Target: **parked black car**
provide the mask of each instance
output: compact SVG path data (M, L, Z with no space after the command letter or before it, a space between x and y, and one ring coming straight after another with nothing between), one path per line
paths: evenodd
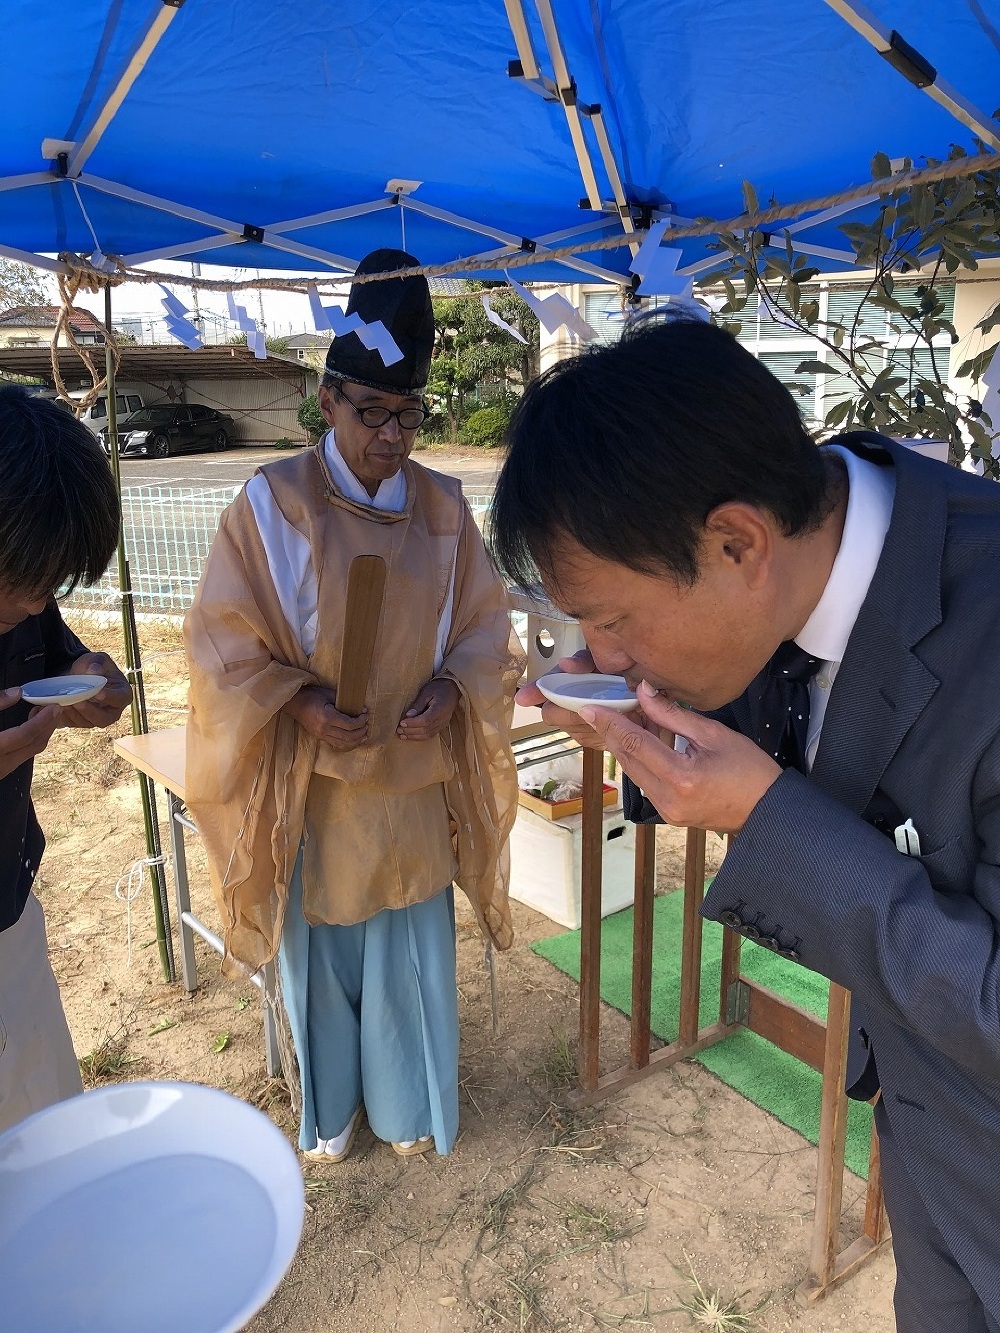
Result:
M203 405L162 405L141 408L118 421L119 455L136 456L163 458L182 452L226 449L234 435L234 422L231 416ZM106 427L100 434L105 451L110 452Z

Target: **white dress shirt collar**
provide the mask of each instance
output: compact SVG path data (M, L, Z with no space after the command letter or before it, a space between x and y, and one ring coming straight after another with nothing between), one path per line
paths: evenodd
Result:
M324 457L334 481L344 496L351 501L384 511L401 512L406 508L407 494L406 480L401 468L394 476L381 482L375 497L370 495L345 462L336 444L335 433L331 428L323 439Z
M894 469L877 466L839 445L830 445L825 449L837 454L846 464L849 489L845 522L842 540L823 594L795 641L800 647L821 661L838 663L842 660L852 631L876 570L890 523L895 490Z

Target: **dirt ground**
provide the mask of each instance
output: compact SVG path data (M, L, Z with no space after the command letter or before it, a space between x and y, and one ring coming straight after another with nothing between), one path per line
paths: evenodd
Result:
M497 960L501 1018L494 1036L483 950L470 913L459 902L458 943L461 1027L461 1134L452 1156L400 1159L365 1130L348 1162L320 1166L302 1158L308 1210L298 1256L274 1297L249 1326L251 1333L416 1330L469 1333L475 1330L744 1329L767 1333L887 1333L891 1329L892 1255L884 1255L808 1311L797 1304L793 1292L807 1272L815 1189L816 1149L694 1064L682 1062L581 1113L568 1109L576 1045L577 985L530 952L530 943L561 928L515 902L516 944ZM130 903L116 895L116 883L144 853L138 784L103 733L59 732L36 768L35 801L49 840L38 887L47 918L51 953L88 1085L135 1078L184 1079L218 1086L259 1105L295 1141L296 1131L286 1087L265 1077L257 992L221 978L216 955L197 942L201 987L193 997L162 979L147 883ZM152 728L179 724L183 718L185 687L177 626L150 622L141 626ZM663 891L681 883L683 834L661 829L657 873ZM624 1064L629 1033L621 1014L603 1012L603 1068ZM215 923L197 838L187 840L195 912ZM848 1174L845 1183L844 1243L859 1234L864 1183ZM121 656L117 629L68 613L84 640Z

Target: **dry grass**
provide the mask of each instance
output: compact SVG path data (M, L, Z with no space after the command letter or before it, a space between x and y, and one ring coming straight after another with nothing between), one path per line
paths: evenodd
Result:
M638 1228L617 1218L605 1207L591 1207L584 1203L571 1202L564 1210L561 1220L563 1226L571 1240L609 1244L635 1235Z
M130 1044L131 1027L135 1020L135 1010L125 1013L123 997L119 997L118 1007L119 1011L118 1022L113 1026L109 1026L91 1052L79 1058L79 1064L86 1089L98 1087L109 1082L120 1081L133 1066L142 1062L142 1057L130 1054Z
M750 1311L743 1311L740 1307L741 1296L726 1299L719 1288L709 1289L698 1277L689 1258L685 1255L688 1263L689 1275L692 1290L688 1296L680 1298L676 1310L687 1313L695 1327L708 1330L712 1333L737 1333L741 1330L752 1330L754 1326L752 1316L766 1304L766 1298Z
M576 1060L567 1037L563 1034L553 1033L553 1043L546 1051L539 1066L539 1072L549 1089L562 1090L575 1083L577 1076Z

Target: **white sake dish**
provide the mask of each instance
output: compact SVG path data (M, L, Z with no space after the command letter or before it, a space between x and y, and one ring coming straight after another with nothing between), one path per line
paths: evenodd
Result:
M550 673L535 680L535 685L548 700L569 711L577 712L586 705L594 705L620 712L629 712L638 706L637 697L621 676L596 673L581 674L563 673Z
M101 675L79 674L46 678L29 682L21 687L22 700L34 705L55 705L65 707L72 706L93 698L107 685L107 679Z
M50 1106L0 1134L0 1271L3 1275L3 1328L64 1333L237 1333L267 1301L290 1265L299 1241L305 1211L301 1168L289 1141L266 1116L246 1103L208 1086L168 1082L138 1082L106 1086Z

